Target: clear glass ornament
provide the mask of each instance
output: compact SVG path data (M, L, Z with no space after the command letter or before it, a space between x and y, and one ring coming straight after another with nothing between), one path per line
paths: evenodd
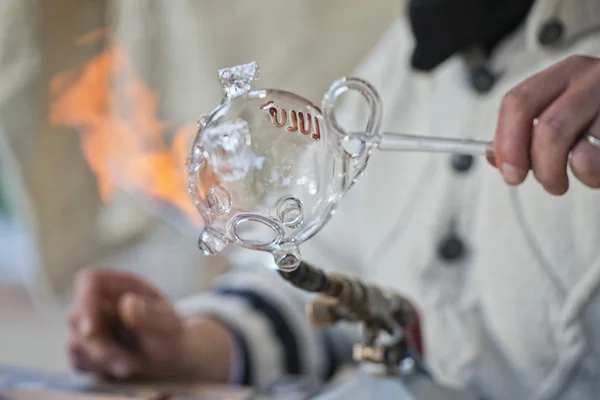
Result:
M491 153L490 144L471 141L431 138L394 133L380 133L382 106L376 90L365 81L354 78L340 78L333 83L325 95L320 108L306 99L290 92L273 89L252 90L250 84L260 76L257 62L247 64L219 70L218 75L224 91L224 99L210 114L199 119L199 128L188 158L189 192L204 221L204 229L199 238L199 247L206 254L213 255L222 252L228 244L232 244L272 253L277 265L283 271L294 270L300 263L299 245L317 233L331 217L339 202L364 170L373 149L396 150L438 151L483 154ZM355 90L365 98L370 109L370 114L365 130L350 134L338 124L334 111L338 96L349 90ZM343 143L350 140L358 141L358 147L349 154Z

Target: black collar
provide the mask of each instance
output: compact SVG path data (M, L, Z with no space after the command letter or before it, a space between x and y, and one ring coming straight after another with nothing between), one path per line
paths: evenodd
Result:
M413 68L425 71L431 70L456 53L476 46L482 48L488 55L500 41L515 30L526 19L534 0L409 0L408 11L412 29L416 43L411 62Z

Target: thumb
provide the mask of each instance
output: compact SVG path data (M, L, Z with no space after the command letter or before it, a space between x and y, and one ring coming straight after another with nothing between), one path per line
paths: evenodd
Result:
M490 152L487 152L486 157L487 160L489 164L496 168L498 167L497 162L495 155L496 155L495 148L496 147L494 147L494 151ZM491 142L492 146L494 146L494 143L495 142Z
M487 154L486 157L487 160L490 165L497 168L497 162L494 154L493 153L491 154Z
M179 333L182 328L181 320L170 303L166 300L153 298L132 293L127 293L119 299L118 310L119 308L119 315L125 326L139 336L147 335L166 336L171 336Z

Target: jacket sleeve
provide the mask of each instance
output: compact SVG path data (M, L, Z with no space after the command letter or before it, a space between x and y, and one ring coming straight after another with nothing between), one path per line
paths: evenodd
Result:
M357 326L342 324L324 329L311 326L305 314L306 303L311 297L283 280L275 270L270 254L237 249L232 257L230 269L218 279L210 290L185 299L178 304L178 311L184 316L196 314L208 314L228 327L236 339L234 367L231 376L231 384L258 385L267 383L284 375L307 375L328 379L340 365L351 362L352 345L358 337Z

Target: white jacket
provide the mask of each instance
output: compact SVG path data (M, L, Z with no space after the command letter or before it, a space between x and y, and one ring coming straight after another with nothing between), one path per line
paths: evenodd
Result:
M549 196L532 177L517 189L506 186L498 172L483 159L476 159L470 169L461 173L452 167L452 157L444 155L375 152L359 182L353 187L328 225L301 249L306 260L324 268L362 276L372 282L388 286L409 297L421 311L426 359L436 378L450 385L469 385L487 399L600 399L600 192L588 189L573 178L568 194L562 197ZM469 64L458 54L431 73L415 73L408 64L413 40L406 20L402 19L393 25L354 74L371 82L380 92L384 106L383 130L442 136L492 140L502 96L522 80L572 54L600 55L600 2L593 0L538 0L524 26L496 49L486 67L499 77L490 92L478 94L469 83ZM285 294L292 290L262 281L252 274L224 277L222 284L255 289L287 315L301 345L306 371L319 366L315 341ZM276 345L262 347L263 352L253 351L255 368L282 368L280 362L267 359L278 355L277 334L270 328L259 328L264 319L258 307L249 307L244 314L237 314L222 303L210 307L207 300L188 302L189 309L206 307L241 328L257 332L251 342L258 343L269 338ZM463 252L451 261L443 258L439 249L450 236L464 244ZM540 45L540 35L549 35L558 22L562 31L554 44ZM343 112L358 120L366 113L361 103L347 105ZM255 373L261 376L274 375L262 369ZM248 263L244 255L237 262Z

